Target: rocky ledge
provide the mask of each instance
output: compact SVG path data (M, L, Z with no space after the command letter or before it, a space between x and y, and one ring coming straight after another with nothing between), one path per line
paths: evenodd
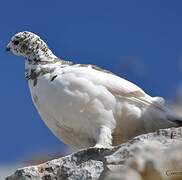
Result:
M116 147L109 149L103 149L93 148L85 149L65 157L58 159L52 160L42 164L34 166L26 167L19 169L12 175L6 178L6 180L164 180L162 179L171 180L182 180L182 128L171 128L169 129L161 129L156 132L142 135L136 137L128 142Z

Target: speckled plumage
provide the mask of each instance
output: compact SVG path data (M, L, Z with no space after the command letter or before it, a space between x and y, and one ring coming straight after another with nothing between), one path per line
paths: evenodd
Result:
M165 107L163 98L148 96L142 89L130 82L96 66L91 65L75 64L69 61L65 61L55 56L42 39L33 33L25 31L19 33L12 37L11 41L6 48L15 54L26 58L25 67L25 76L28 81L29 86L33 102L43 120L55 135L66 143L73 147L82 148L93 146L102 147L107 147L119 144L126 141L134 136L144 133L153 131L160 128L177 126L182 119Z

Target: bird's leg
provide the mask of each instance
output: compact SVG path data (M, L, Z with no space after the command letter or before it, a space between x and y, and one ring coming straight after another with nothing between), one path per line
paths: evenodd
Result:
M105 126L101 126L98 130L97 134L96 145L93 147L100 148L108 148L112 146L112 130L109 128Z

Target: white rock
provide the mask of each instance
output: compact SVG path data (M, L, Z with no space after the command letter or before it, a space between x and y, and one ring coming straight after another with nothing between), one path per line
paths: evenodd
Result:
M179 180L182 179L182 158L181 154L182 148L182 128L172 128L168 129L160 130L154 133L151 133L139 136L126 143L120 145L120 146L107 149L90 148L83 150L62 158L54 160L35 166L26 167L18 170L12 175L5 180L9 180L53 180L57 179L58 180L88 180L86 179L95 180L171 180L175 178Z

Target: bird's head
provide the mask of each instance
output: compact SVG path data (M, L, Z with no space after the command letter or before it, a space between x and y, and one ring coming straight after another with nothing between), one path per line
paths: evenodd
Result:
M27 59L35 61L39 61L43 60L45 61L52 58L55 58L54 54L52 52L48 47L46 43L37 35L31 32L25 31L24 31L16 34L12 37L6 48L7 51L11 51L12 53L16 55L25 57Z

